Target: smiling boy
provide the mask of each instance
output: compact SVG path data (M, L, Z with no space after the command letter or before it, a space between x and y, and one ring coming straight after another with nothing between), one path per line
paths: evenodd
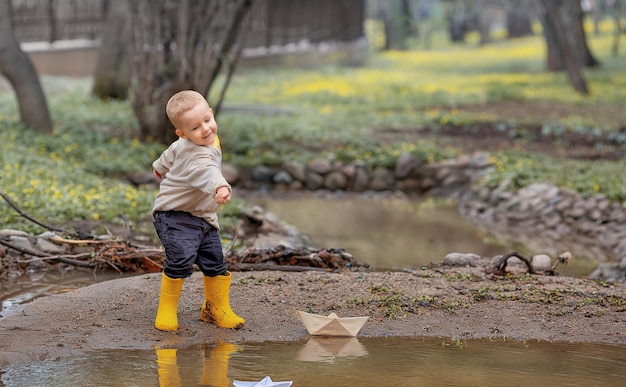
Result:
M218 204L228 203L231 198L231 187L221 173L221 152L216 123L212 110L204 97L196 91L187 90L174 94L167 103L166 111L179 139L170 145L152 165L154 173L161 181L153 210L154 226L165 250L166 256L162 277L161 292L155 325L158 330L174 331L178 329L177 309L184 279L193 273L193 264L197 265L203 274L205 299L202 305L200 319L224 328L242 328L246 321L232 311L229 302L229 293L231 274L227 270L219 234L220 229L217 216Z

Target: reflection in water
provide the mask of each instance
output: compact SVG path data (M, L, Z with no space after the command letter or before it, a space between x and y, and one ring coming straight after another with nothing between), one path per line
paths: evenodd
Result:
M314 337L305 342L223 343L176 349L94 351L83 356L48 360L29 366L16 366L6 369L0 376L0 384L7 386L41 385L54 386L191 386L195 385L232 386L232 380L259 381L268 376L277 381L292 380L294 386L418 386L451 385L476 386L591 386L621 386L626 377L626 346L556 343L525 341L452 340L436 338L332 338Z
M158 368L159 382L160 386L182 386L176 357L177 349L165 349L155 348L157 360Z
M300 361L323 362L332 362L340 358L359 357L368 355L367 349L362 345L356 337L311 337L308 341L298 353L297 358Z
M207 385L219 387L228 386L230 382L228 375L229 360L232 354L238 351L238 347L230 343L220 342L215 347L204 349L204 353L202 374L200 381L200 385Z
M230 380L228 377L228 364L231 354L239 350L237 346L231 343L219 342L217 345L209 347L201 347L202 363L202 369L199 384L203 385L219 387L225 387L230 385ZM160 348L156 347L155 349L157 360L159 381L160 387L173 386L181 386L189 384L183 384L177 360L177 349L165 348Z

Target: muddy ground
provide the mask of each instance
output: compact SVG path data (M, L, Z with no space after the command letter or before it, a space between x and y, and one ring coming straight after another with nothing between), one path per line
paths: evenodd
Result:
M448 267L440 264L410 272L294 272L272 271L234 272L231 296L232 308L248 321L242 330L225 330L200 321L199 312L203 294L201 275L197 273L185 282L179 308L179 330L175 332L159 332L153 325L159 296L160 274L141 275L100 283L66 293L38 299L0 320L0 366L71 355L90 350L127 348L148 349L156 345L181 348L189 345L224 340L232 342L297 340L307 338L308 334L295 315L296 309L325 315L334 312L341 316L372 316L358 335L362 337L397 336L432 336L460 340L476 338L559 341L626 345L626 286L565 277L534 275L490 276L485 273L486 259L471 267ZM389 139L437 136L441 142L456 146L467 152L479 150L492 151L510 147L547 152L560 157L615 159L624 156L623 146L607 142L599 147L594 145L599 139L582 136L562 137L557 140L540 135L539 128L530 128L520 137L510 136L488 125L449 131L380 131L381 140ZM520 106L493 106L494 111L520 114ZM544 113L553 114L562 111L553 106ZM541 109L538 105L525 109Z
M0 367L77 354L86 351L104 349L149 349L158 346L182 348L188 345L220 341L237 342L285 341L306 339L309 335L294 313L299 310L326 315L333 312L340 316L371 316L358 337L407 336L428 336L459 340L478 338L556 341L626 345L626 288L621 284L606 284L564 277L532 276L488 277L482 267L449 267L435 265L413 272L344 272L340 273L260 271L256 272L234 272L231 290L231 303L234 310L247 320L242 330L221 329L198 319L203 293L201 273L197 273L185 282L179 307L179 331L162 333L153 327L159 292L160 274L143 275L104 282L69 292L38 299L0 320Z

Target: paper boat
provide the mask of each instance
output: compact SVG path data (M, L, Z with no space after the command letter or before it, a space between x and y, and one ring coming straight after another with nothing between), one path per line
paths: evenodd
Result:
M292 385L293 381L286 381L276 382L272 381L271 376L267 376L260 381L256 382L250 382L234 380L233 383L235 387L270 387L268 386L277 387L288 387Z
M356 337L312 337L298 353L297 359L300 361L317 362L332 362L339 358L354 358L368 355L366 348L360 343Z
M370 317L348 317L340 318L334 312L327 316L312 314L300 311L296 311L297 316L311 335L330 336L356 336L363 326Z

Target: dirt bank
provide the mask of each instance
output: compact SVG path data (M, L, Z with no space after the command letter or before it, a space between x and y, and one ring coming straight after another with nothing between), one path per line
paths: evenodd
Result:
M185 282L179 308L179 331L172 333L158 331L153 326L160 283L160 274L143 275L100 283L66 293L38 299L0 321L0 366L66 356L97 349L149 349L156 345L180 348L188 345L223 340L231 342L256 341L283 341L305 339L308 334L295 315L296 309L322 314L336 313L340 316L372 316L360 333L359 337L396 336L430 336L463 339L481 338L601 343L626 345L626 287L622 284L606 284L564 277L524 276L491 279L486 276L483 267L448 267L437 265L413 272L361 272L327 273L313 272L293 273L270 271L233 273L231 296L233 309L247 320L245 328L239 331L220 329L199 320L202 286L201 274L197 273Z

